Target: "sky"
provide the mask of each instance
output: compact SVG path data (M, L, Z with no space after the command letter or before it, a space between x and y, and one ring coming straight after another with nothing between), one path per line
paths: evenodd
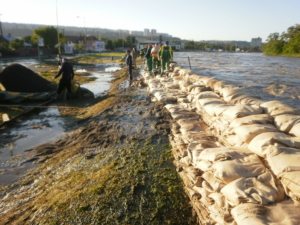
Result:
M184 39L199 41L200 40L240 40L249 41L254 37L261 37L264 41L270 33L286 31L288 27L292 26L296 24L300 24L300 0L0 0L0 18L2 22L11 22L56 25L60 25L84 27L94 27L114 29L135 30L144 30L144 28L155 29L159 32L164 33L168 33L174 36Z

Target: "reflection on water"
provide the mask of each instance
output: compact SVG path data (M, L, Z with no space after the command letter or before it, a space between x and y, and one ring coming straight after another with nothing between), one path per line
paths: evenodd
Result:
M34 165L30 163L23 163L32 157L31 152L27 152L26 150L31 149L45 143L57 140L63 136L68 128L68 126L74 122L71 118L62 117L59 112L59 108L55 106L26 118L25 117L13 127L8 128L0 131L0 185L8 184L17 180L21 175L25 173L27 169ZM113 78L112 73L120 69L119 65L113 64L108 64L101 67L93 68L82 67L84 68L78 68L77 72L90 73L96 80L86 84L81 85L94 93L95 97L98 97L106 94L110 87ZM23 60L18 62L28 66L38 64L38 62L33 59L31 60Z
M112 79L112 74L110 73L103 73L93 72L91 75L91 76L96 78L96 80L82 85L80 86L86 88L91 91L92 91L95 97L98 97L102 95L105 95L110 88Z
M276 98L294 106L299 106L300 100L300 58L274 57L269 57L259 53L219 53L197 52L176 52L174 56L174 60L184 67L189 68L187 56L191 57L190 58L192 69L195 73L206 76L211 76L246 89L247 93L261 98L267 100Z
M120 70L120 67L114 64L109 65L111 66L105 68L104 71L105 72L93 72L92 71L91 76L97 79L93 81L82 85L80 86L86 88L91 91L92 91L95 97L98 97L107 94L107 92L110 88L111 84L112 79L113 81L112 72L114 72Z
M24 165L22 164L31 156L26 154L25 150L27 150L35 147L46 142L54 141L63 135L65 131L65 123L64 119L60 117L60 114L58 108L50 108L46 110L30 117L14 127L1 131L0 138L0 184L4 184L12 181L17 178L17 174L20 174L26 168L30 167L30 164Z

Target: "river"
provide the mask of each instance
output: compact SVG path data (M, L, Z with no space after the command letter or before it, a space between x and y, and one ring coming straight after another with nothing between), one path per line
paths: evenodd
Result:
M190 60L192 71L200 75L207 76L211 76L242 88L250 95L260 98L264 100L277 99L295 107L300 107L300 58L274 57L266 56L260 53L236 53L214 52L175 52L174 59L178 64L189 69L188 56Z

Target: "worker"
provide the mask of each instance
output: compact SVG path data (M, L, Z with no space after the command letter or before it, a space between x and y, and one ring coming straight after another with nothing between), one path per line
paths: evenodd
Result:
M169 70L169 64L172 59L173 59L173 52L171 46L168 45L168 40L165 45L162 46L160 50L159 55L161 62L161 71L162 75L166 70Z
M160 64L159 55L160 46L159 44L155 44L151 51L152 61L152 66L153 64L152 68L154 71L158 71L159 69Z
M130 50L128 48L127 53L125 60L126 64L128 68L129 79L129 83L130 85L132 84L133 76L132 72L133 66L133 57Z
M58 73L55 77L55 79L62 75L61 79L60 79L57 91L58 96L59 95L66 89L67 89L68 95L68 97L71 97L72 91L71 87L71 83L74 77L74 73L73 66L65 57L62 61L62 64L60 69Z
M147 64L147 68L150 74L152 73L152 59L151 55L152 45L149 44L145 54L145 56Z

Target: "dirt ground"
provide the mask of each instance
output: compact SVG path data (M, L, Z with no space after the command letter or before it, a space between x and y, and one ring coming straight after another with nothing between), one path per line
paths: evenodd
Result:
M108 95L100 101L78 110L66 110L70 114L80 114L77 128L70 132L62 139L53 143L48 143L30 150L32 157L31 161L35 162L37 166L23 177L19 182L0 188L0 224L161 224L196 224L189 201L183 190L183 185L175 169L168 140L169 128L169 118L160 104L151 102L143 82L138 75L139 71L135 70L136 81L130 88L121 88L126 76L123 70L116 79Z

